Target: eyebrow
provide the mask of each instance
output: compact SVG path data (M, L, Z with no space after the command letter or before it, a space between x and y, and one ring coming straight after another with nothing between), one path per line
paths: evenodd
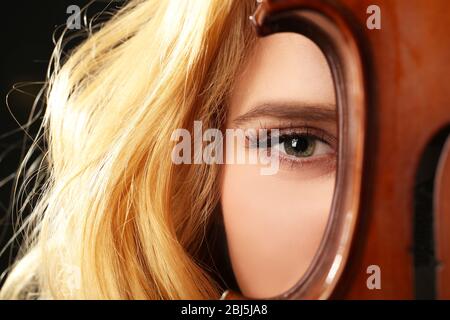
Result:
M337 111L334 104L302 104L294 103L296 104L288 103L265 103L256 106L244 114L237 117L232 121L234 124L241 125L248 122L259 119L262 117L274 118L284 120L300 119L304 121L319 122L337 122Z

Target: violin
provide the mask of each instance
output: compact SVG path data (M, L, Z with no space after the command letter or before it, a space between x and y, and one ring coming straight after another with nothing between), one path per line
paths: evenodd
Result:
M262 0L251 18L258 36L265 37L284 32L298 33L311 39L323 51L332 72L339 116L339 152L336 184L329 221L319 249L309 269L293 288L280 295L275 299L450 299L450 177L450 90L448 81L450 72L450 43L448 33L450 29L450 2L445 0L424 1L418 0ZM239 293L228 291L224 294L223 299L247 299Z

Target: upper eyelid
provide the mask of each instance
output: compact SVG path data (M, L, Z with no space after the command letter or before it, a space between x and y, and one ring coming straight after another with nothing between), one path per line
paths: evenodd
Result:
M326 123L311 121L306 121L303 119L290 119L286 120L276 119L272 119L272 120L264 118L264 119L253 120L245 125L240 125L235 128L237 128L245 130L250 129L256 130L263 129L270 130L277 129L281 131L284 130L296 130L306 128L318 129L328 133L333 136L337 136L338 126L331 123Z

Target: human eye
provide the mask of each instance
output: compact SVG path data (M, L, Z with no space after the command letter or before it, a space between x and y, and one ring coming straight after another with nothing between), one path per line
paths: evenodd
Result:
M250 149L267 149L271 155L279 157L281 167L289 169L307 170L312 169L316 170L322 168L324 172L335 167L337 151L337 138L332 134L321 128L308 127L273 128L267 130L267 134L254 134L248 136L248 145Z

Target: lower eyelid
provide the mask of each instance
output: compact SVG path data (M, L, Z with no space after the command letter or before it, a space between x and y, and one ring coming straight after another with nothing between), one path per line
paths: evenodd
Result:
M337 164L337 159L336 154L326 154L318 156L309 158L304 158L299 160L299 158L295 159L282 156L280 159L280 168L291 170L298 170L303 173L307 173L313 177L323 176L335 172Z
M332 152L324 152L321 154L325 154L334 153L334 151L333 146L332 146L328 143L320 140L316 138L317 143L319 144L321 149L326 148L327 148ZM284 143L282 142L281 142L276 145L279 146L280 146ZM320 147L316 146L316 150ZM278 151L280 148L281 147L277 147ZM303 157L296 157L301 159ZM307 158L312 158L313 156L309 157ZM286 153L285 151L282 153ZM291 156L294 157L296 156ZM273 146L272 148L274 148ZM284 147L283 148L284 150Z
M312 179L329 176L336 172L337 164L337 153L333 151L333 152L307 158L298 158L284 154L279 154L279 165L281 177L283 177L283 172L291 177L297 177L300 179ZM258 152L256 147L250 152ZM329 147L332 151L333 148ZM267 150L273 149L271 148Z

